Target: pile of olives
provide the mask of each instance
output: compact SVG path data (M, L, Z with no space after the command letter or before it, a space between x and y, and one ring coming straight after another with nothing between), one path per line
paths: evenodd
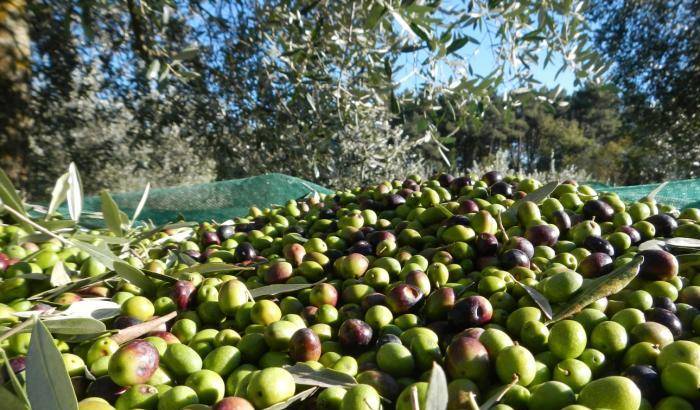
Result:
M30 233L6 219L0 231L0 334L23 320L14 313L67 306L92 298L108 298L120 305L120 315L106 320L107 329L124 329L177 311L175 319L121 346L110 333L82 339L55 337L82 410L133 409L263 409L292 400L291 407L309 409L425 409L432 366L438 363L447 375L448 409L473 409L506 390L492 409L532 409L691 410L700 407L700 253L691 246L700 236L700 209L678 210L646 198L631 203L568 179L543 196L540 181L488 172L483 177L440 175L430 180L416 176L328 195L315 195L266 210L252 208L248 216L227 222L168 227L132 242L129 251L121 253L124 262L147 273L153 287L140 287L118 276L42 300L30 297L51 288L47 281L36 280L37 274L49 276L57 262L64 264L72 280L101 276L110 270L91 254L53 238L34 242L21 239ZM636 277L623 288L559 320L551 321L526 287L544 296L555 313L601 282L600 278L640 257L644 257ZM301 362L311 373L348 375L353 383L329 383L298 402L291 398L311 387L298 382L295 370ZM16 375L23 380L31 333L17 333L0 342ZM650 239L689 237L686 247L670 247ZM95 245L113 246L102 230L93 232ZM282 285L255 298L250 292L272 285ZM10 383L6 370L1 381Z

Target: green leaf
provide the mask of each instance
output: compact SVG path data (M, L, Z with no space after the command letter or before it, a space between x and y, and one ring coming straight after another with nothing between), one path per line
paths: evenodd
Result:
M515 280L526 292L540 309L548 320L553 318L553 312L550 304L547 298L535 289L516 280Z
M62 261L58 261L54 266L51 271L50 278L50 283L52 287L62 286L67 284L71 282L71 277L67 274L64 263Z
M38 220L34 221L34 222L48 230L52 232L65 229L69 229L75 227L76 222L72 220L67 220L56 219L52 220Z
M518 376L515 373L512 382L497 389L490 398L479 407L479 410L488 410L495 406L505 395L519 380Z
M456 39L448 46L446 50L446 54L450 54L455 52L459 50L465 46L470 42L478 44L478 41L472 37L468 36L464 36Z
M376 26L379 21L386 13L389 10L381 4L375 3L372 7L367 18L366 23L366 28L372 29Z
M75 239L90 243L94 241L98 240L107 244L114 245L122 245L130 242L130 240L126 238L95 234L91 234L79 232L72 236L72 239Z
M515 218L519 207L523 202L528 201L538 203L550 196L559 185L559 181L553 181L549 183L530 193L521 199L516 202L505 211L505 215L509 218Z
M179 280L175 278L164 274L163 274L143 269L142 270L142 271L146 276L172 284L177 282Z
M101 208L106 227L117 236L121 237L123 234L119 207L111 196L108 191L104 190L100 193L101 203Z
M141 289L147 294L151 294L155 291L155 287L152 281L142 272L138 269L122 261L118 261L114 263L114 269L117 273L120 276Z
M587 306L600 299L616 293L625 288L637 275L640 267L644 259L640 254L631 261L608 274L595 279L589 284L568 304L555 314L548 324L557 322L579 312Z
M416 23L412 22L411 21L410 26L411 30L420 38L429 45L432 50L431 39L431 32L422 26Z
M52 334L69 335L76 335L97 334L106 332L106 327L104 323L96 319L84 317L83 318L77 317L74 318L70 317L65 318L59 317L48 319L43 319L44 324Z
M141 198L136 208L129 224L129 228L131 228L136 221L138 217L142 211L147 201L150 191L150 183L151 182L147 183Z
M86 252L103 264L112 271L114 268L114 263L121 260L108 249L98 247L89 243L78 240L71 240L70 242L76 247Z
M72 219L77 222L79 221L82 211L83 201L83 191L81 179L76 166L71 162L68 172L68 183L69 187L67 193L67 197L69 213Z
M653 200L654 200L657 194L665 188L668 183L668 181L666 181L661 184L651 191L644 199Z
M2 401L4 405L11 409L15 408L18 409L23 408L21 409L29 408L29 402L25 392L10 364L9 359L4 349L0 348L0 355L2 359L5 370L10 379L11 384L15 393L14 397L20 402L13 405L15 406L8 406L9 402ZM2 400L1 396L0 400Z
M265 296L270 296L298 291L307 288L311 287L315 285L315 283L310 284L276 284L264 286L250 290L251 297L255 299Z
M668 238L670 239L665 240L666 244L667 245L674 248L695 249L700 249L700 239L689 238L681 237Z
M47 219L56 212L57 208L66 200L67 194L69 188L68 179L68 172L59 177L57 180L53 189L50 202L47 213L46 218Z
M157 78L160 70L160 61L156 59L151 62L149 66L146 74L146 78L149 80L153 80Z
M197 264L189 267L180 271L180 273L187 273L194 272L202 274L214 273L231 271L235 271L254 270L254 267L247 267L224 263L216 262L209 262L211 263Z
M299 401L302 401L310 397L315 393L318 388L314 387L303 391L293 396L285 401L266 408L263 410L282 410L287 408Z
M183 49L178 53L174 56L174 59L183 61L185 60L189 60L194 58L198 55L199 49L197 46L190 46Z
M426 398L426 406L425 410L446 410L448 403L448 389L446 376L441 366L440 366L434 361L431 373Z
M291 373L294 378L296 384L302 385L322 387L331 387L335 386L350 387L357 384L356 380L351 376L346 373L327 368L316 370L309 366L303 363L298 363L292 366L285 366L285 369Z
M30 403L34 409L51 410L77 410L78 406L75 393L60 352L55 345L52 337L47 328L41 321L37 321L32 332L29 346L29 350L26 360L26 387Z
M12 393L6 388L0 385L0 402L3 403L3 408L10 410L28 409L28 405L25 405L22 400Z
M7 174L0 168L0 210L2 209L1 205L8 206L22 215L27 216L27 214L22 201L19 196ZM33 232L33 228L25 222L13 216L13 217L23 228L29 232Z

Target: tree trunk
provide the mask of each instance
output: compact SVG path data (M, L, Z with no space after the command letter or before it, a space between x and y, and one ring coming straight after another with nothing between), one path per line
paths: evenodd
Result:
M26 5L25 0L0 0L0 108L0 162L0 166L16 184L26 181L27 176L28 130L32 123L31 117L27 114L30 100L30 44L29 31L26 16Z

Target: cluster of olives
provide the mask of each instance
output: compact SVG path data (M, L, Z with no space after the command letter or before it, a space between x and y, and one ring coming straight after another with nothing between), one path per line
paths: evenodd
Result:
M700 255L687 248L681 264L671 249L639 245L653 238L682 237L700 239L700 209L677 210L648 198L627 204L613 193L598 193L590 187L566 180L545 197L530 201L526 196L542 187L541 182L489 172L481 177L443 175L425 181L417 176L325 196L317 195L270 209L251 209L249 216L222 224L202 223L195 228L167 228L135 243L124 260L133 267L173 278L151 275L152 289L141 288L123 279L112 279L51 297L53 306L66 306L87 298L106 297L121 305L120 315L107 321L108 329L124 329L176 311L175 319L139 338L120 345L108 333L83 340L56 338L82 410L131 409L263 409L285 402L311 387L295 380L294 365L302 362L309 371L350 376L354 383L328 384L292 406L308 409L424 409L427 403L430 372L436 362L447 374L448 409L469 409L488 400L505 385L512 385L492 409L547 409L678 410L700 408ZM0 225L0 325L10 328L20 321L14 312L49 309L49 303L28 298L52 287L36 277L48 274L61 261L73 279L100 276L109 269L88 253L53 239L40 243L20 240L27 235L18 225ZM544 295L555 314L609 273L642 255L638 274L624 289L595 301L562 320L550 321L526 287ZM16 374L22 379L31 333L18 333L0 342ZM300 285L279 288L279 293L253 298L250 290L277 284Z

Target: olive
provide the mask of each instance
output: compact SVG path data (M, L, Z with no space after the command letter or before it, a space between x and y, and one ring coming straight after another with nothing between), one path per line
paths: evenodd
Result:
M350 350L361 350L367 348L371 343L373 335L372 327L362 320L356 319L348 319L343 322L338 331L338 340L343 347Z
M557 241L559 237L559 231L556 227L549 225L537 225L526 228L525 237L535 246L545 245L549 246L553 246Z
M634 382L640 390L643 397L652 403L655 403L663 394L663 389L661 385L661 379L658 373L651 366L643 365L634 365L627 368L627 369L621 374Z
M607 203L601 200L594 199L596 200L590 200L585 202L582 208L582 212L587 219L591 219L595 218L596 221L601 222L611 221L614 215L614 211L612 207Z
M503 250L517 249L521 251L530 259L534 257L534 247L530 241L523 237L515 236L510 238L503 246Z
M640 268L639 274L642 278L650 280L667 280L676 276L678 272L678 262L674 255L662 250L649 249L638 253L645 258Z
M479 211L479 207L475 201L468 199L459 202L459 206L458 210L460 213L464 213L466 214L471 213L475 213Z
M512 185L504 181L499 181L490 186L490 190L492 195L502 195L510 199L513 195L513 189Z
M481 180L485 182L489 186L491 186L498 182L503 180L503 176L500 172L493 170L495 171L490 171L485 173L482 177Z
M320 338L310 328L303 328L298 330L294 333L289 341L289 354L292 359L298 362L313 361L317 361L320 357L322 352Z
M235 253L235 257L237 261L241 262L250 261L256 258L257 254L256 250L249 242L244 242L239 244L236 248Z
M632 245L636 245L641 242L642 239L640 234L638 230L633 227L629 226L619 226L616 231L626 233L630 238Z
M644 314L647 321L659 323L663 325L669 329L674 338L680 337L683 332L682 324L677 316L671 311L659 307L655 307L645 311Z
M500 255L500 263L503 268L508 270L518 266L529 268L530 266L530 261L526 253L518 249L511 249L504 252Z
M676 219L669 215L664 213L660 213L649 217L644 220L654 225L656 236L671 237L673 233L678 227L678 223Z
M407 313L421 302L423 294L418 287L404 283L400 283L390 289L386 296L386 302L388 306L392 311L395 314Z
M616 254L614 248L610 242L598 236L589 236L584 239L582 246L592 252L597 252L604 253L612 257Z
M572 220L570 216L566 211L562 210L556 210L552 212L551 219L553 224L558 228L561 233L564 233L568 232L572 225Z
M495 255L498 251L499 247L499 243L495 235L488 233L480 233L476 239L475 245L477 252L480 256L491 256Z
M401 339L396 335L391 333L388 333L381 335L377 340L376 344L378 347L388 343L401 343Z
M613 266L613 259L609 254L600 252L594 252L587 256L579 263L578 270L585 278L592 278L600 276L610 272Z
M232 225L220 225L217 229L217 234L220 240L220 241L224 241L230 238L234 235L235 231L235 227Z
M454 181L455 177L451 175L446 173L441 173L437 178L437 179L439 183L443 188L447 188L451 186L449 185Z
M192 302L193 298L193 294L196 290L195 286L191 281L183 280L178 280L173 286L171 292L171 297L175 302L179 310L187 310Z
M219 237L216 232L205 232L202 236L202 243L205 247L213 245L220 245L221 241Z
M472 327L483 326L491 321L493 313L493 309L489 300L482 296L474 295L458 300L452 309L448 313L448 320L453 327L459 330Z
M677 310L676 306L670 298L662 296L654 296L653 299L653 306L657 308L661 308L669 311L675 314Z

